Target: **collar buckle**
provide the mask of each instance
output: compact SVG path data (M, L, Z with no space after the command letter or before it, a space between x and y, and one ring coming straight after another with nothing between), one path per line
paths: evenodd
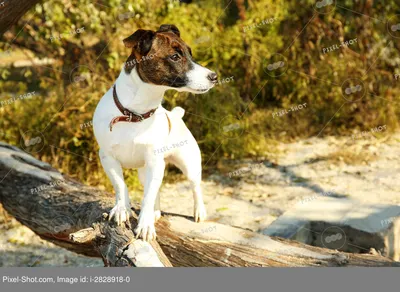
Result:
M139 122L141 122L145 119L143 115L138 113L135 113L136 117L137 115L138 121Z

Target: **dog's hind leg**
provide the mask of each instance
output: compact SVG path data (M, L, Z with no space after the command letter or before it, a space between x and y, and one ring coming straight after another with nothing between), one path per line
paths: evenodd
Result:
M177 149L179 150L168 158L168 162L170 162L180 169L190 182L193 193L194 203L194 219L197 223L205 220L207 216L206 209L204 205L203 197L201 187L202 172L201 159L201 153L199 148L195 140L192 136L185 141L188 143Z
M155 209L154 215L155 221L159 220L161 216L160 199L160 193L158 192L155 204L154 211ZM138 174L139 180L141 183L143 187L145 187L146 179L145 168L143 167L138 169Z
M115 158L110 155L107 155L104 151L100 150L99 153L101 163L104 169L114 188L116 195L116 203L114 207L110 212L109 216L109 220L114 219L118 225L122 225L126 221L128 221L132 211L130 207L130 204L127 186L125 184L121 165Z

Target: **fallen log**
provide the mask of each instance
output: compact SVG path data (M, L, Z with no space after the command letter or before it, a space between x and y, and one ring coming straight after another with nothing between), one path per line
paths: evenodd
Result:
M294 241L262 235L251 231L214 222L195 223L191 217L174 214L164 214L156 224L157 240L149 243L136 239L132 231L137 223L138 206L134 206L133 210L137 214L130 220L130 226L119 227L107 220L109 210L113 207L114 197L106 192L80 183L59 172L46 163L39 161L16 147L0 142L0 201L7 212L32 230L42 238L76 253L103 259L105 266L197 266L256 267L261 266L284 267L313 266L317 267L340 266L400 266L400 264L377 254L352 254L310 246Z

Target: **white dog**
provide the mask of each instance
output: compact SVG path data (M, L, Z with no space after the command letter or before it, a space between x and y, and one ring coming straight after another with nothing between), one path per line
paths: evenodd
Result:
M196 223L207 218L201 190L201 153L196 141L182 120L185 111L178 106L169 112L160 105L165 91L171 89L196 93L205 93L217 83L217 74L193 61L191 50L181 39L179 30L173 25L162 25L157 32L149 30L139 30L124 40L125 46L133 50L114 85L102 98L95 111L93 121L94 132L100 148L99 153L102 165L114 188L116 195L116 206L111 210L109 218L114 218L119 225L129 220L131 210L127 187L124 181L122 168L137 168L140 180L144 188L144 194L137 226L135 230L136 236L148 241L156 238L154 222L161 217L159 191L166 163L173 163L187 176L193 190L194 200L194 216Z

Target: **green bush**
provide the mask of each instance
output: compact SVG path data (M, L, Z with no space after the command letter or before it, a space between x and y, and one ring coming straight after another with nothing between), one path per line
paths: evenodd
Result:
M198 1L188 4L177 1L109 1L104 4L95 4L88 0L64 2L51 0L38 5L22 18L14 28L3 36L2 50L7 50L13 38L10 56L1 55L5 65L0 66L2 101L34 90L38 94L28 100L20 100L0 108L1 139L19 146L26 131L41 131L47 146L33 154L72 176L91 184L110 187L101 168L97 155L98 147L94 139L90 122L95 108L101 97L113 83L129 53L121 41L139 28L156 29L163 23L172 23L178 26L185 41L191 46L196 60L201 64L215 70L224 82L205 95L196 96L187 93L167 92L164 105L168 110L178 105L186 109L185 121L198 141L203 154L204 165L211 166L222 158L267 157L273 155L275 142L318 135L349 135L352 131L363 130L382 125L393 131L397 128L399 111L395 106L400 94L394 75L399 72L398 41L388 33L385 20L400 13L400 5L394 1L339 1L335 10L326 14L317 13L313 8L314 1L275 1L271 0L249 1ZM347 102L340 85L348 78L360 78L368 92L357 102ZM271 77L268 66L280 53L285 57L287 72L278 77ZM30 60L34 58L52 58L52 63L39 66L13 67L13 61ZM324 49L357 38L356 44L327 53ZM87 76L84 86L77 86L71 81L77 71ZM131 171L125 171L134 189L139 185ZM279 115L282 111L301 105L306 105L303 109Z

